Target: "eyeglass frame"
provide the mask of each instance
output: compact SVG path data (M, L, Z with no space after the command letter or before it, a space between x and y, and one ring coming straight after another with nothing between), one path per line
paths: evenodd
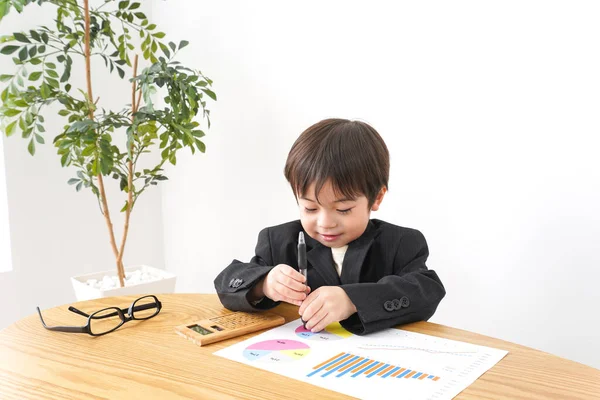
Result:
M127 322L134 320L146 320L158 315L162 308L162 304L155 295L146 295L135 300L128 308L108 307L97 311L91 314L88 314L72 306L69 306L68 310L77 314L87 317L87 324L84 326L47 326L38 307L36 307L39 316L43 326L46 330L73 333L86 333L95 337L104 335L113 332ZM117 312L98 317L95 319L101 319L111 317L118 315L121 320L120 324L108 331L99 334L91 332L91 323L94 316L99 313L106 311L107 310L114 310ZM136 318L134 312L157 307L157 312L148 317L142 318ZM140 300L151 296L156 302L133 307Z

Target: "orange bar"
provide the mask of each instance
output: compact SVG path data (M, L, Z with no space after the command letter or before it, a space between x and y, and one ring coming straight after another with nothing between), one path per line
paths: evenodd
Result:
M372 361L369 361L365 364L357 367L353 370L351 372L353 373L358 371L369 366L370 365L374 365L372 364L376 362L374 360L370 360Z
M346 356L334 364L326 368L327 372L328 371L347 361L353 357L351 354L347 354Z
M422 374L423 375L419 376L419 378L416 379L421 380L422 380L428 376L430 375L428 374Z
M394 366L389 366L389 367L379 372L377 375L380 376L392 369L396 367Z
M434 381L440 380L439 379L439 378L440 377L436 376L435 377L431 379Z
M377 364L373 364L373 367L364 372L364 374L368 374L372 372L383 365L383 363L379 362L375 363Z
M347 365L342 368L341 367L338 371L342 372L347 369L351 367L361 361L364 360L364 357L360 357L360 358Z
M404 376L404 378L410 378L418 372L416 371L411 371L410 373Z
M317 369L336 359L342 355L346 353L342 352L326 361L314 367L313 368L313 369Z
M401 368L401 369L397 371L392 374L391 373L391 377L395 377L400 374L407 369L405 368Z

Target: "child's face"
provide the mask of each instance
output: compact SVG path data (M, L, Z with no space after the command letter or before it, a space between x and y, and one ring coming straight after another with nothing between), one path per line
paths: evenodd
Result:
M372 206L368 208L368 199L363 195L353 199L336 198L332 186L328 180L319 194L320 205L316 200L314 183L310 185L306 193L301 195L298 200L300 212L300 218L302 226L309 236L328 247L341 247L360 237L364 233L370 218L370 212L378 209L386 190L383 188Z

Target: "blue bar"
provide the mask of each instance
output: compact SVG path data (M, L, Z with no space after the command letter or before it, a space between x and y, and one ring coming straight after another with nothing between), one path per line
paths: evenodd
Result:
M397 376L397 378L401 378L411 372L412 370L409 369L405 371Z
M351 376L354 377L355 377L359 375L370 368L374 366L377 362L376 363L372 363L368 365Z
M332 365L349 355L349 354L346 353L327 364L314 371L307 375L307 377L309 377Z
M386 368L389 367L389 364L386 364L372 372L368 375L367 374L367 378L369 378L375 375Z
M426 378L429 379L431 379L435 376L431 375L430 375Z
M357 368L361 365L371 360L368 359L365 359L350 368L347 369L341 373L336 376L336 377L340 377L353 370Z
M355 356L351 358L343 363L332 369L326 373L321 376L324 377L325 377L339 369L345 366L359 358L359 356Z
M395 367L395 368L391 370L383 375L382 374L382 378L386 378L388 376L392 374L396 371L400 369L400 367Z
M419 372L411 377L414 379L415 379L424 374L421 372Z

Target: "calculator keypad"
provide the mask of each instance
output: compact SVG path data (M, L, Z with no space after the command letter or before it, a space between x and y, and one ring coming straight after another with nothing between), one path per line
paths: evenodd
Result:
M228 329L233 329L263 322L271 320L267 317L259 314L243 314L236 313L232 314L228 314L220 317L214 317L209 320L224 327Z

